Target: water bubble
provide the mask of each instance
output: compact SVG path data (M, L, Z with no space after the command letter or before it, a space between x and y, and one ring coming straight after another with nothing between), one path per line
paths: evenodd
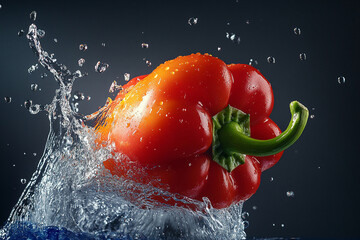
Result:
M101 43L101 46L104 47L107 45L105 43Z
M217 51L221 51L221 47L219 47L218 46Z
M37 12L36 11L32 11L30 14L30 20L35 21L37 16Z
M91 100L91 96L87 96L86 100L89 101Z
M23 31L22 29L18 31L17 35L20 37L24 35L24 29Z
M188 23L189 25L193 25L197 24L198 20L198 18L192 17L188 19Z
M84 58L80 58L78 61L78 65L81 67L84 65L85 61L85 59Z
M109 64L98 61L95 66L95 71L101 73L105 72L109 66Z
M341 76L339 76L337 80L339 84L344 84L345 82L345 77Z
M287 197L294 197L294 195L295 195L293 191L287 191L286 194Z
M249 226L249 221L243 221L244 227L244 228L248 228Z
M42 73L40 77L43 78L47 77L47 75L48 74L44 73L43 74Z
M153 64L148 60L146 60L145 62L148 67L149 67Z
M236 43L239 44L241 40L239 39L241 38L235 35L237 34L233 33L226 32L225 36L227 36L225 37L231 40L231 41Z
M242 219L245 219L249 217L249 213L247 212L243 212L241 215Z
M275 58L271 56L270 55L267 59L268 63L270 63L274 64L275 62Z
M79 50L82 51L86 51L88 48L87 44L80 44L79 46Z
M272 177L270 177L270 182L273 182L274 180L274 178Z
M26 184L27 180L26 179L22 179L20 180L21 184Z
M302 59L302 61L306 60L306 54L304 53L300 53L299 57L301 61Z
M301 29L297 27L296 26L293 30L296 35L300 35L301 33Z
M78 101L82 101L86 98L85 97L84 93L77 91L75 92L73 98L74 96L74 100Z
M32 65L32 66L28 68L28 73L30 74L36 70L38 69L38 64L34 64L36 65Z
M2 5L0 3L0 9L2 9Z
M250 66L254 66L258 65L258 64L257 60L253 59L251 59L250 58L249 63Z
M252 208L253 210L257 210L257 206L253 206Z
M6 103L10 103L12 100L12 98L8 96L5 96L4 99Z
M276 226L274 222L272 225L274 228Z
M33 156L36 157L37 155L37 153L33 153Z
M145 49L149 48L149 44L145 43L142 43L141 46L143 48L147 48Z
M118 85L116 81L114 80L111 85L109 89L109 93L113 93L114 92L118 89Z
M43 38L45 35L45 31L40 29L37 29L37 33L39 38Z
M27 100L24 102L24 106L27 110L28 109L32 106L32 100Z
M33 91L37 91L38 89L38 84L37 84L34 83L30 85L30 89Z
M245 23L249 25L250 24L250 20L246 20Z
M310 116L311 119L315 118L315 116L316 115L312 114Z
M56 44L58 41L58 40L59 39L55 38L53 39Z
M124 77L125 81L129 81L130 79L130 74L128 73L124 73Z
M285 225L283 224L281 224L282 229Z
M36 104L29 107L29 112L34 115L40 112L41 108L39 104Z

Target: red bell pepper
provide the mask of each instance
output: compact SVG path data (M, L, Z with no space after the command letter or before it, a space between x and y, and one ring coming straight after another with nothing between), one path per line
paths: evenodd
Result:
M306 107L295 101L290 104L292 118L288 128L282 134L279 128L269 117L273 107L273 95L271 86L261 73L251 66L243 64L226 65L223 61L209 55L194 54L180 57L160 65L151 74L132 79L114 101L110 103L106 113L96 128L102 141L114 142L116 151L126 155L139 166L145 169L150 179L157 179L156 186L174 193L178 193L187 197L200 200L206 196L215 208L224 208L242 200L246 200L255 193L260 183L261 172L271 167L280 159L282 152L299 138L307 122L308 114ZM105 167L114 175L125 176L125 171L114 158L104 162ZM137 176L140 182L147 183L149 179Z

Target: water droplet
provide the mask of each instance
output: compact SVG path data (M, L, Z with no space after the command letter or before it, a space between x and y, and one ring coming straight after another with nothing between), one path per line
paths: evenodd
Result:
M294 195L295 195L293 191L287 191L286 194L287 197L294 197Z
M87 96L86 100L87 98L87 101L89 101L91 100L91 96Z
M274 180L274 178L272 177L270 177L270 182L273 182Z
M124 73L124 77L125 81L129 81L130 79L130 74L128 73Z
M26 184L27 180L26 179L22 179L20 180L21 184Z
M79 50L82 51L86 51L88 48L87 44L80 44L79 46Z
M249 213L247 212L243 212L241 215L242 219L245 219L249 217Z
M30 89L33 91L37 91L38 89L38 85L34 83L30 85Z
M248 228L249 226L249 221L243 221L244 227L244 228Z
M301 33L301 29L297 27L296 26L293 30L296 35L300 35Z
M141 46L143 48L147 48L145 49L149 48L149 44L145 43L142 43Z
M105 43L101 43L101 46L104 47L107 45Z
M246 22L245 23L249 25L250 24L250 20L246 20Z
M35 114L39 113L41 109L39 104L35 104L35 105L30 106L29 111L30 113L35 115Z
M42 75L41 73L41 78L44 78L48 76L46 75L48 74L44 73Z
M341 76L339 76L338 79L337 79L339 84L344 84L345 82L345 77Z
M189 25L193 25L197 24L198 20L198 18L192 17L188 19L188 23Z
M257 210L257 206L253 206L252 208L253 210Z
M6 103L10 103L12 100L12 98L8 96L5 96L4 99Z
M32 155L36 157L37 155L37 153L32 153L34 154Z
M36 21L37 13L36 11L32 11L30 14L30 20L32 21Z
M56 44L58 41L58 40L59 39L55 38L53 39Z
M306 54L304 53L300 53L299 57L301 61L302 59L302 61L306 60Z
M2 9L2 5L0 3L0 9Z
M275 62L275 58L271 56L270 55L267 59L268 63L270 63L274 64Z
M251 59L250 58L249 63L250 66L254 66L258 65L258 64L257 60L253 59Z
M148 60L146 60L145 62L148 67L149 67L153 64Z
M78 64L81 68L84 64L85 62L85 59L81 58L78 60Z
M312 119L315 118L315 115L311 114L313 115L310 115L311 120Z
M281 224L282 229L285 225L283 224Z
M217 51L221 51L221 47L219 47L218 46Z
M109 66L109 64L100 62L101 61L98 61L95 66L95 71L101 73L105 72Z
M39 38L43 38L45 35L46 34L44 30L38 29L37 30L37 34Z
M38 69L38 64L34 64L36 65L32 65L32 66L28 68L28 73L30 74L36 70Z
M24 106L27 110L28 109L32 106L32 100L27 100L24 102Z
M274 228L276 226L274 222L272 225Z
M24 29L23 31L22 29L18 31L17 35L20 37L24 35Z

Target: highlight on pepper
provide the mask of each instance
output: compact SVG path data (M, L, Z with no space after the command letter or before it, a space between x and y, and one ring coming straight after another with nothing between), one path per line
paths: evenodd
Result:
M273 92L270 84L258 70L246 64L235 64L227 65L221 60L210 55L197 53L186 56L181 56L160 65L150 74L134 78L125 85L114 101L109 103L96 128L101 143L112 142L115 146L115 151L127 155L132 163L145 170L150 178L159 179L155 186L173 193L177 193L189 198L202 201L203 197L207 197L215 208L225 208L240 201L248 200L259 187L261 173L277 163L285 150L299 138L305 127L308 117L308 109L296 100L290 103L291 120L288 127L283 133L269 117L273 107ZM126 178L126 166L120 168L116 159L109 159L103 164L112 174ZM135 173L135 178L141 183L147 184L149 180Z

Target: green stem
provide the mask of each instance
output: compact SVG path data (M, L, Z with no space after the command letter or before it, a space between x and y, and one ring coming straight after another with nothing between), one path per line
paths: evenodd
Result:
M219 129L218 133L220 144L224 151L230 154L236 152L248 155L259 156L266 156L275 154L281 152L289 147L299 138L303 131L307 122L308 117L309 113L307 108L297 101L293 101L290 105L290 108L292 116L291 120L287 128L283 133L276 137L272 139L266 140L257 140L245 135L242 130L240 126L237 122L232 121L228 123L220 129Z

